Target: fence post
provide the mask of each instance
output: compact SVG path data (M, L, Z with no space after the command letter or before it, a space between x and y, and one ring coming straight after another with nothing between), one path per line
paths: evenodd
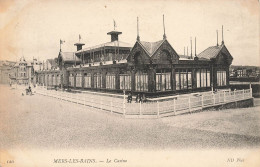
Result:
M176 115L176 101L175 97L173 101L174 103L174 115Z
M201 97L202 105L202 109L204 106L204 98L202 93Z
M226 100L225 96L226 98L225 91L223 91L224 95L224 104Z
M189 111L191 115L191 106L190 95L188 99Z
M221 103L220 98L220 92L216 92L218 93L218 99L219 97L218 103Z
M213 92L212 96L213 94L213 104L214 106L216 102L215 101L215 94Z
M251 81L250 84L250 97L252 97L252 92Z
M111 97L110 106L110 111L112 114L112 103L113 97Z
M86 106L86 93L84 96L84 106Z
M103 106L102 108L103 103L103 99L101 94L101 106L100 107L102 111Z
M124 93L123 106L123 114L125 117L125 111L126 113L125 108L126 108L125 101L125 91L124 89Z
M245 99L245 92L243 88L243 99Z
M139 115L141 115L142 114L141 109L141 101L139 104Z
M236 99L236 89L234 89L234 102Z
M91 97L91 107L94 108L93 101L93 97Z
M157 118L159 118L159 102L157 100Z

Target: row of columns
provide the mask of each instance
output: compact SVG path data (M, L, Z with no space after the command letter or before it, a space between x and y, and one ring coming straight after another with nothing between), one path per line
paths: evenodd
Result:
M43 74L45 81L43 81L46 86L46 82L49 86L49 77L45 78L47 77L45 76L54 75L56 80L56 86L57 84L57 75L61 76L60 77L60 83L63 88L63 86L68 87L69 85L69 78L70 74L73 74L74 78L74 88L76 88L76 75L74 74L81 74L82 79L81 80L81 88L86 87L84 86L85 80L84 82L84 77L86 73L91 73L91 88L94 88L94 76L96 73L100 73L102 77L102 81L101 88L104 89L106 88L106 74L110 72L115 74L115 89L120 90L120 70L121 69L117 68L112 71L104 71L106 70L97 71L91 70L93 71L68 71L64 69L62 70L58 73L51 74L51 73L47 74ZM147 69L146 67L148 78L148 92L156 92L156 67L148 67ZM133 68L127 70L125 69L126 73L130 75L131 77L131 91L135 91L135 76L136 72L140 71L144 71L144 69L139 68ZM214 90L217 86L217 72L219 68L211 66L210 71L210 80ZM175 76L176 72L176 68L180 69L182 68L172 66L170 70L171 72L171 90L174 91L176 90L176 81ZM197 82L196 75L197 69L202 69L200 68L189 68L187 69L191 69L192 86L192 90L197 88ZM227 81L226 80L227 85L225 86L228 86L229 82L229 76L228 78L229 71L229 67L224 67L226 68L221 68L226 71ZM53 84L53 80L51 83Z

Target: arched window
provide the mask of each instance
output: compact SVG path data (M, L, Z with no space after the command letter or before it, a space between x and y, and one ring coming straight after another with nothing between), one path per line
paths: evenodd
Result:
M138 91L148 91L148 77L147 73L141 72L143 71L138 71L135 75L135 90Z
M171 90L171 74L170 70L162 69L161 70L157 70L156 75L156 90L158 91L162 91Z
M74 87L74 75L72 74L70 74L69 79L69 86Z
M176 69L175 77L176 83L176 90L191 89L192 89L192 80L191 69Z
M76 76L76 87L82 87L82 77L81 73L77 73Z
M87 88L91 88L91 74L89 73L85 74L84 75L84 87Z
M131 75L129 74L120 74L120 89L123 90L131 90Z
M53 85L56 86L57 82L56 84L56 79L55 75L52 75L52 76Z
M98 73L94 74L94 88L102 88L102 77L101 73Z
M198 88L206 87L210 87L211 86L210 81L210 70L208 69L198 69L196 73L197 87Z
M57 85L59 86L61 83L61 78L59 74L57 76Z
M106 89L115 89L115 74L111 73L107 73L106 76Z
M224 70L218 70L217 73L217 86L226 86L226 71Z

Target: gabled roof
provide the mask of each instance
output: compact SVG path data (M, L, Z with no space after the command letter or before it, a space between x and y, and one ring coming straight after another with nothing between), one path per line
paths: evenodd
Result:
M56 63L55 59L48 59L45 61L48 61L53 69L54 66L54 68L57 67L57 63Z
M82 61L73 53L75 52L60 52L60 56L62 57L63 61L72 61L70 62L74 61L79 62Z
M197 57L200 59L209 59L216 58L219 53L223 47L225 45L220 45L218 46L213 46L209 47L203 51L199 54L198 55Z
M150 57L153 55L162 44L165 40L159 40L161 41L152 42L138 41L138 42L147 53Z
M75 53L79 53L83 51L90 51L92 50L101 48L106 47L125 47L130 49L131 47L132 49L132 45L128 43L120 41L112 41L114 42L109 42L97 45L92 47L88 47L78 51Z

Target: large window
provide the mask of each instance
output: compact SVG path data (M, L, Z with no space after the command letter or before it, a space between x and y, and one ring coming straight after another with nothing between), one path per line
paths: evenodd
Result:
M85 74L84 79L84 87L89 88L91 88L91 74L89 73L87 74Z
M109 89L115 89L115 74L111 74L109 72L106 76L106 88Z
M57 76L57 85L59 86L61 83L61 78L59 74Z
M176 90L191 89L192 89L192 81L191 70L189 69L177 69L175 74L176 86Z
M70 74L69 79L69 86L74 87L74 78L73 74Z
M52 84L52 75L48 75L48 85L51 86L52 86L53 82Z
M123 90L131 90L131 76L127 74L120 74L120 89Z
M136 91L148 91L148 75L146 73L138 72L135 74L135 87Z
M76 87L82 87L82 77L81 73L77 73L76 76Z
M102 88L102 77L101 73L96 73L94 76L94 88Z
M162 72L157 72L156 75L156 90L158 91L162 91L171 90L171 72L166 72L160 71Z
M209 87L211 86L210 81L210 70L208 69L198 69L196 73L197 83L197 88Z
M48 75L45 75L44 78L44 83L47 87L48 83Z
M57 82L56 84L56 77L57 76L53 75L52 76L53 85L56 86Z
M224 71L217 71L217 86L225 86L226 84L226 71L222 70Z

